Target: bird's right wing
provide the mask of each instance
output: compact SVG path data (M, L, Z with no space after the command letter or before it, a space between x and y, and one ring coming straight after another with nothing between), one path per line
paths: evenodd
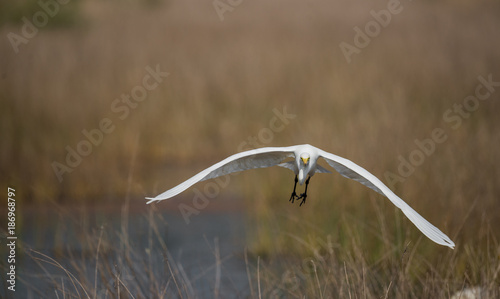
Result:
M222 176L228 174L245 170L259 168L263 168L278 165L285 159L292 156L296 146L292 146L290 147L273 147L261 148L238 153L227 158L202 171L189 179L153 198L147 197L149 203L170 198L182 192L191 186L198 182Z
M355 180L385 196L404 213L413 224L425 235L430 239L435 242L442 245L447 246L453 249L455 245L453 241L436 227L430 223L419 214L393 192L375 176L363 168L349 160L333 154L320 150L319 151L319 155L325 159L327 163L345 177Z

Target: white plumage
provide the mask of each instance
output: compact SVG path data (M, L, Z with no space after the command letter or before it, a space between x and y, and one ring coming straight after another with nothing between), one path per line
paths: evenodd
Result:
M164 192L153 198L147 198L149 203L164 200L173 197L198 182L214 178L235 172L251 169L278 166L284 167L292 170L296 176L294 190L290 199L293 203L294 199L302 199L301 205L305 202L307 195L307 185L310 178L316 173L329 173L331 172L317 164L318 158L323 158L326 162L343 176L355 180L377 192L385 196L404 213L413 224L427 237L438 244L454 248L455 244L450 238L416 212L377 178L366 170L351 161L307 144L287 147L273 147L261 148L238 153L227 158L202 171L184 182ZM306 181L306 191L300 196L295 195L295 188L297 181L301 185ZM281 162L290 157L295 161Z

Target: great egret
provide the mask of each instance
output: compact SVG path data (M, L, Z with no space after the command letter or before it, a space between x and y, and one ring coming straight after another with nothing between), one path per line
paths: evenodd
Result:
M323 158L326 162L343 176L355 180L381 194L385 196L404 213L413 224L427 237L438 244L454 248L454 242L437 228L426 220L395 194L376 177L363 168L349 160L322 150L310 145L301 145L285 147L268 147L245 151L235 154L213 165L180 184L153 198L147 197L149 203L163 200L173 197L198 182L214 178L235 172L251 169L279 166L292 170L295 174L294 187L290 199L292 203L297 199L302 199L300 206L306 202L308 185L311 178L315 173L332 173L317 163L318 158ZM297 181L301 185L306 184L304 193L297 197L296 190ZM284 159L294 157L294 161L283 162Z

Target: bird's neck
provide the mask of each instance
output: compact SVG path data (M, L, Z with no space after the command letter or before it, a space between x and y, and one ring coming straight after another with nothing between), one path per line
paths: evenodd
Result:
M305 168L307 167L301 167L299 170L298 177L298 181L300 185L303 185L304 181L305 182L307 174L306 170Z

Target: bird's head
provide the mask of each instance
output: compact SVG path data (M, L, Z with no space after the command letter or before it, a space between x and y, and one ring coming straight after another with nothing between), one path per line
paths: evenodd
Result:
M300 156L300 158L304 164L304 165L308 165L310 159L310 155L307 153L302 153Z

